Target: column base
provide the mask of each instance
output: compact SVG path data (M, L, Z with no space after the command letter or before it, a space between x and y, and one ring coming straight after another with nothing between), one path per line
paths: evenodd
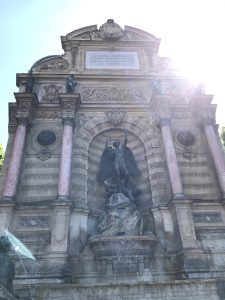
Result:
M13 205L15 202L15 198L14 197L6 196L2 196L4 197L0 198L0 204L9 204Z
M194 278L198 277L199 278L205 276L205 271L214 265L210 254L208 254L204 253L202 249L197 248L193 247L194 248L183 248L181 252L177 255L177 267L179 271L177 277L177 279Z
M173 200L182 200L187 199L189 198L185 195L181 193L177 194L173 194L172 199Z
M67 196L58 196L54 202L53 200L53 204L60 205L72 205L72 203L69 197Z

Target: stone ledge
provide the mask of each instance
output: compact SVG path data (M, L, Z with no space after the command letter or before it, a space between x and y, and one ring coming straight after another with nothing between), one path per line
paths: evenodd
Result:
M164 281L152 283L143 281L135 282L130 281L115 283L112 281L108 283L78 284L66 283L38 283L33 285L33 289L40 299L50 300L55 299L55 300L64 299L66 300L71 299L79 299L86 300L90 299L97 300L116 300L133 299L140 300L144 299L149 300L174 300L187 299L185 300L224 299L220 297L225 294L225 278L217 278L215 279L190 280L188 279L182 280ZM21 286L17 286L19 294Z

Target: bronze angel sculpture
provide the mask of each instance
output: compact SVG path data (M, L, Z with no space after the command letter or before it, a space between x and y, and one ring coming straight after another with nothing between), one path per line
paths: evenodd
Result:
M126 196L131 200L135 200L139 192L139 190L136 184L137 178L139 177L140 173L132 151L127 147L127 132L125 132L125 138L124 142L117 140L112 141L106 140L105 148L102 154L100 164L99 170L97 176L98 181L104 184L109 197L110 196L115 193L122 193Z

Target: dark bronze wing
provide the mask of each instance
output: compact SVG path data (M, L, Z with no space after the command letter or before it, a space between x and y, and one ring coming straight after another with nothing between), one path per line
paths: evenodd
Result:
M98 181L102 182L107 179L111 178L115 176L114 159L114 154L113 150L109 148L105 148L105 149L102 154L99 167L99 172L98 170L97 177Z
M137 166L137 164L135 160L134 156L131 150L126 146L124 148L124 158L127 169L128 170L129 176L134 177L138 177L140 174L140 172Z

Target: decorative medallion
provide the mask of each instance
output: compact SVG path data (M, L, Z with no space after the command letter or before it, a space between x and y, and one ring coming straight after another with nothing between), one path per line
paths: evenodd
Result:
M105 113L107 117L109 122L113 124L115 128L116 127L119 126L123 121L124 117L126 113L127 112L125 112L120 109L114 109Z
M53 131L49 130L44 130L40 132L37 137L37 142L42 146L46 147L52 145L56 140L56 135Z
M51 84L49 85L44 87L45 91L44 99L47 101L52 102L58 101L58 94L61 87L58 87L53 84Z
M107 22L102 25L99 29L99 34L101 38L106 39L118 39L122 37L124 33L123 34L123 29L117 24L115 23L113 19L108 19Z
M186 130L178 132L176 136L177 140L181 145L186 146L191 146L195 143L195 139L194 135L190 132Z

